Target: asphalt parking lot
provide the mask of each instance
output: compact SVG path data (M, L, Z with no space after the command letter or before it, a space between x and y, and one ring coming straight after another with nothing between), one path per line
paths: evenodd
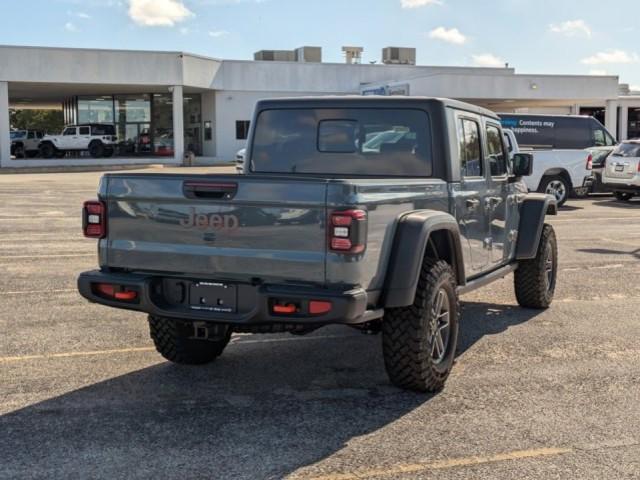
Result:
M560 270L555 304L544 313L517 308L510 277L463 297L464 312L457 362L445 390L436 396L407 393L390 386L384 371L379 338L344 328L325 328L305 337L237 335L219 360L205 367L181 367L166 362L153 350L144 315L88 304L75 291L76 274L96 266L95 242L81 237L79 212L82 201L94 197L99 173L0 175L0 478L146 478L279 479L434 478L563 479L640 478L640 201L621 204L606 196L571 201L553 221L560 245Z

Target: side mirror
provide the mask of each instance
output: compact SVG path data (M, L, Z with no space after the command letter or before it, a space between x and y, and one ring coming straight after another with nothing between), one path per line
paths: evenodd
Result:
M517 153L513 155L512 162L512 171L513 175L517 177L530 176L533 170L533 155L528 153Z

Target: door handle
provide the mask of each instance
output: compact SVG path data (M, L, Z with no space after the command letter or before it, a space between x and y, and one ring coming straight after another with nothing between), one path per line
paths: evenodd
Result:
M481 202L477 199L467 199L466 201L466 205L467 209L472 211L477 209L480 203Z

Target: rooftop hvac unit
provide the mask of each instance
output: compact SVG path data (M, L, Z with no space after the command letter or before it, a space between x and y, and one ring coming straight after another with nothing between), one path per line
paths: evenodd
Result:
M261 61L296 61L295 51L285 50L262 50L254 53L254 60Z
M363 47L357 47L343 46L342 51L345 56L345 62L348 64L360 64L362 57Z
M318 63L322 62L322 51L321 47L306 46L295 49L295 61L300 62L308 63L309 62L314 63Z
M382 49L382 60L384 64L392 64L415 65L416 61L416 48L391 47L387 47Z

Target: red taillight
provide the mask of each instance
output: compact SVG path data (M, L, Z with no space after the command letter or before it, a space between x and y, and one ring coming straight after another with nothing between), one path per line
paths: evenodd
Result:
M88 201L84 203L83 212L83 232L86 237L91 238L104 238L106 235L106 207L104 203L100 201Z
M319 315L327 313L331 311L332 307L332 303L328 301L314 300L309 301L309 313L313 315Z
M592 170L593 166L593 156L590 154L589 154L587 159L586 168L588 170Z
M272 309L273 313L278 314L295 314L297 311L297 306L294 304L273 304Z
M357 254L364 252L366 244L367 224L366 226L367 216L366 211L353 209L353 210L336 211L331 214L331 220L329 224L329 246L330 250L342 253Z
M116 285L112 284L100 283L98 284L93 284L94 292L105 297L112 298L117 300L128 301L132 301L136 300L138 296L138 292L130 289L125 286Z

